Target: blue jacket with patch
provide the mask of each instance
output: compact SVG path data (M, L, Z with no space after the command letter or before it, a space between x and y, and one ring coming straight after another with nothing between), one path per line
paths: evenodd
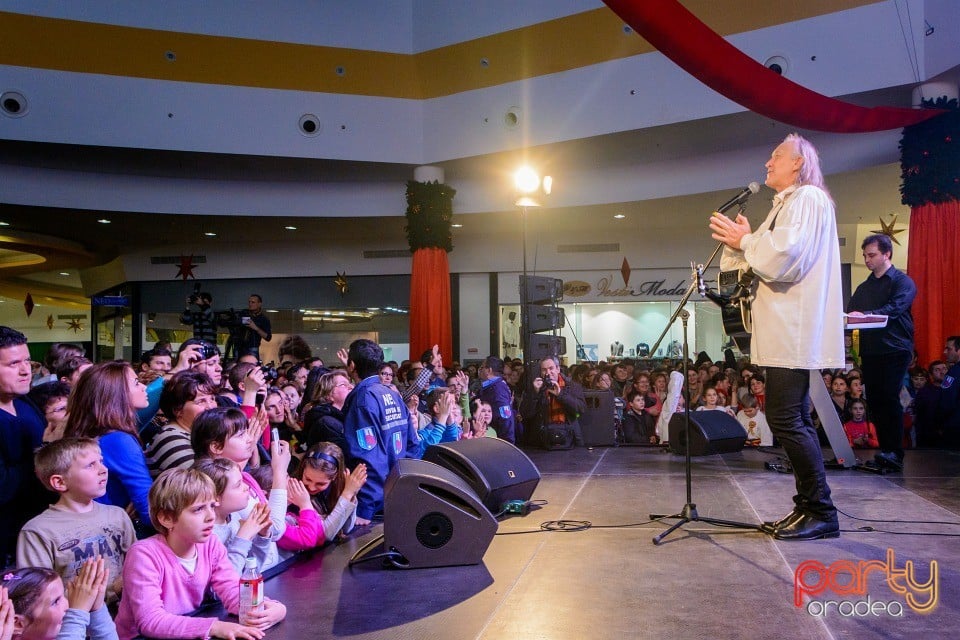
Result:
M491 405L493 416L490 426L494 428L499 437L513 443L515 442L515 417L512 406L512 398L510 388L500 376L483 382L479 397L484 402Z
M358 493L357 517L368 519L383 508L383 487L388 474L399 459L408 457L419 448L415 432L411 435L408 411L399 393L380 383L379 375L373 375L360 382L350 393L344 402L344 435L348 448L346 452L351 468L362 461L367 467L367 481Z

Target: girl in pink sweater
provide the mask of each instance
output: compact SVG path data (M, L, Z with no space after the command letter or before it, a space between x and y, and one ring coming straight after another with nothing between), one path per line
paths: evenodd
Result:
M331 541L341 533L346 534L354 527L356 515L357 493L366 481L366 464L360 463L352 472L345 467L342 450L335 443L321 442L310 447L300 462L293 478L288 481L289 502L295 509L287 512L287 529L277 544L284 551L299 551L319 546Z
M128 551L123 571L124 588L116 623L119 640L129 640L139 635L155 638L235 638L239 640L261 640L264 629L283 619L287 609L277 601L266 599L263 610L252 614L253 625L246 626L213 618L192 617L188 615L201 605L207 586L220 598L229 614L237 614L239 605L239 577L230 564L223 544L213 535L215 498L213 483L205 474L193 469L170 469L159 476L150 491L149 497L151 521L158 534L134 544Z

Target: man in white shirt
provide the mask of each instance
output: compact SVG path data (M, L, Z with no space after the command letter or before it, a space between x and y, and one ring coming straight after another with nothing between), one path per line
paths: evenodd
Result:
M840 257L833 201L825 189L816 149L799 135L791 134L775 148L767 164L766 184L776 191L772 210L754 233L742 213L733 220L717 213L709 220L714 239L726 245L721 260L721 270L752 268L758 281L752 307L754 331L751 340L751 362L766 368L766 415L770 426L793 466L797 489L792 512L778 521L765 523L762 529L780 539L816 539L840 536L837 513L831 499L818 438L810 416L810 371L844 366Z

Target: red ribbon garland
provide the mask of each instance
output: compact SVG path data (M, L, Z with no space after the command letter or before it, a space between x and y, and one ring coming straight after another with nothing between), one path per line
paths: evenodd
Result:
M712 89L752 111L790 125L811 130L845 133L862 133L900 128L921 122L944 112L933 109L920 110L889 107L865 108L831 98L810 90L783 77L746 55L708 27L676 0L604 0L606 5L658 50L682 68Z

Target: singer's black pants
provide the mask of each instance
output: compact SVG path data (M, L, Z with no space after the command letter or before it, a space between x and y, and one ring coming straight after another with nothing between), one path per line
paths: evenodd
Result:
M766 367L766 417L772 432L783 448L793 468L797 492L793 499L797 509L805 514L824 521L836 521L837 513L831 499L831 492L826 480L822 453L816 430L811 419L809 390L810 374L809 370Z

